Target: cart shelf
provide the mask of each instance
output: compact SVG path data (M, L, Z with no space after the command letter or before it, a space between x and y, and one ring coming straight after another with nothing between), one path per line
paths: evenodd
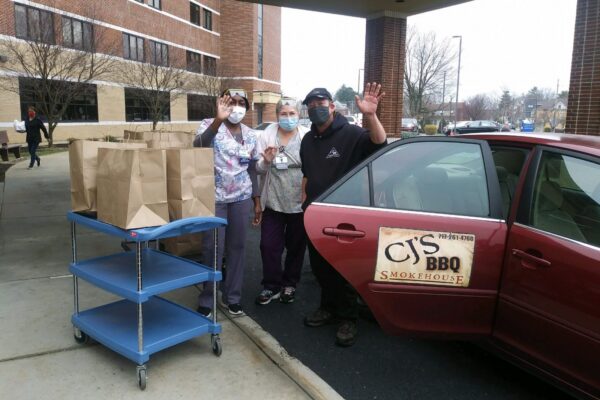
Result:
M102 306L81 312L72 316L72 323L91 337L116 352L136 362L140 365L148 361L151 354L201 335L208 333L217 334L221 332L221 324L215 324L209 319L191 310L159 297L151 297L143 306L143 350L138 352L138 327L137 304L126 300L122 300Z
M206 281L220 281L222 277L221 272L197 263L174 256L152 249L144 249L142 253L143 271L142 290L137 292L136 252L125 252L78 262L70 265L70 272L94 285L112 293L137 303L146 302L151 296Z

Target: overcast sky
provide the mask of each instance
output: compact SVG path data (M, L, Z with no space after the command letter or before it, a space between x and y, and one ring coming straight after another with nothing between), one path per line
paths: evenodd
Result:
M459 96L461 100L479 93L500 94L504 88L515 94L526 92L533 86L555 90L559 80L560 90L568 90L577 0L476 0L471 2L407 18L409 23L422 32L435 31L439 38L462 35L462 54ZM356 18L284 8L282 12L282 89L284 94L302 98L311 88L323 86L334 92L344 83L356 89L359 69L364 67L365 19ZM453 41L458 49L458 38Z

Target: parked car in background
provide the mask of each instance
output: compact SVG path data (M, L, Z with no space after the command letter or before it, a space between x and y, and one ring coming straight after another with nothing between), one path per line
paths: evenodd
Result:
M256 131L264 131L267 127L276 122L268 121L266 122L264 122L258 125L254 128L252 128Z
M453 136L461 134L471 133L494 132L498 132L501 130L501 126L494 121L482 120L477 120L473 121L459 121L456 125L456 127L453 126L445 132L446 136Z
M483 133L453 137L421 137L393 142L354 168L307 208L304 219L308 236L317 249L360 294L385 332L395 335L412 334L435 338L472 339L485 344L510 360L580 397L600 399L600 291L600 137L550 134Z
M303 118L299 120L299 124L308 128L310 128L312 124L312 122L307 118Z
M416 118L402 118L401 127L402 131L405 132L417 132L417 133L422 131L421 127Z
M355 116L347 115L345 117L348 121L349 123L353 125L362 126L362 122L357 118Z

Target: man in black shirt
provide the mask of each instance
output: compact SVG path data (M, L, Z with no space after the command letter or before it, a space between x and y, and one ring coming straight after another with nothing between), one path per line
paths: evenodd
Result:
M326 89L320 88L313 89L306 97L303 104L307 105L310 119L313 123L311 129L302 140L300 152L303 175L303 209L307 208L309 204L346 173L364 159L387 143L386 134L376 114L378 105L384 95L381 91L381 85L375 83L366 85L363 100L356 96L356 102L359 109L371 130L369 131L358 126L350 125L345 117L337 113L331 95ZM309 240L308 246L311 265L314 274L321 287L321 302L319 308L304 319L305 326L316 327L336 322L341 322L336 335L336 344L343 346L350 346L354 344L357 332L356 322L358 313L356 292L336 270L323 258Z

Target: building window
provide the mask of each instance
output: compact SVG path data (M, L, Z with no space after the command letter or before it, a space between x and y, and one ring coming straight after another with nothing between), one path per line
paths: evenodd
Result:
M144 39L136 36L124 33L123 38L124 58L136 61L144 62Z
M163 43L152 41L150 41L150 50L151 62L156 65L167 66L168 64L168 46Z
M204 16L204 22L203 27L208 30L212 31L212 12L206 9L203 10Z
M67 17L62 17L62 26L63 46L92 52L94 43L93 28L92 24Z
M258 63L257 67L258 71L258 78L263 78L263 5L259 3L258 8L258 29L257 27L258 35Z
M148 0L148 5L151 7L155 8L159 10L161 10L161 1L159 0Z
M54 44L55 40L54 33L53 15L49 12L26 6L15 4L15 27L16 37L27 40L40 41L45 43Z
M203 73L206 75L212 76L216 76L217 68L217 62L216 58L208 56L205 55L203 61Z
M213 117L214 115L215 97L203 95L187 94L188 120L191 121L200 121L204 119Z
M196 4L192 3L190 3L190 22L194 24L199 26L201 25L200 16L200 6Z
M187 66L187 70L191 72L200 73L202 73L202 55L198 53L187 51L186 54Z
M160 120L165 121L170 121L170 97L169 93L161 93L157 96L150 91L141 89L125 88L125 100L126 122L142 121L152 121L152 113L148 104L163 104L165 105L163 114Z
M73 92L78 92L75 96L71 98L67 107L60 120L62 122L98 122L97 89L96 85L90 84L85 84L62 81L50 81L51 91L58 95L58 100L53 99L53 105L56 110L60 110L64 104L64 99L59 95L65 93L71 96ZM38 89L43 81L39 79L21 77L19 80L19 87L21 118L24 119L27 117L27 110L29 106L34 106L39 112L40 116L44 119L43 110L47 110L50 107L46 104L48 99L43 98Z

